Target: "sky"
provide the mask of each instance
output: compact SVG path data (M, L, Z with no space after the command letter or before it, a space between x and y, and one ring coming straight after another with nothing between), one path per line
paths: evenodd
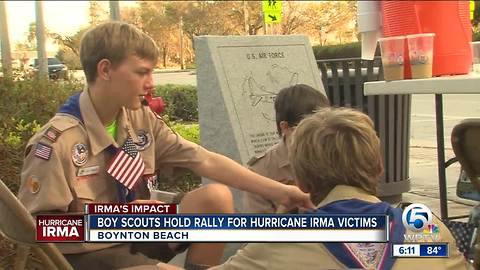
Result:
M44 1L43 3L44 21L46 28L53 32L61 34L73 34L82 26L88 24L88 1ZM35 22L35 5L34 1L6 1L6 8L8 28L12 50L15 48L15 44L26 40L30 22Z

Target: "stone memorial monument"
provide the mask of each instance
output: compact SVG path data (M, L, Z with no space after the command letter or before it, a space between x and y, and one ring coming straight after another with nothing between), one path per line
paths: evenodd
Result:
M275 123L274 102L276 95L280 89L299 83L307 84L325 93L321 80L321 74L316 64L312 49L307 36L297 35L287 36L200 36L195 39L195 47L201 144L208 149L227 156L244 165L254 156L260 155L279 140ZM241 192L234 191L236 209L241 212Z

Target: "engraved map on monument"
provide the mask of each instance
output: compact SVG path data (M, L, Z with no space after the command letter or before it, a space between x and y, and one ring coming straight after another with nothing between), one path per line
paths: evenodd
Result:
M303 44L286 45L230 46L219 47L218 50L222 68L222 76L225 80L226 89L223 89L225 100L229 113L234 133L243 143L239 145L247 160L252 156L261 154L279 140L275 120L274 103L277 93L283 88L299 83L315 85L305 48Z
M255 109L259 108L259 113L267 120L275 122L275 115L272 115L272 110L267 108L266 112L262 110L261 106L257 106L261 103L268 103L272 108L278 91L281 89L298 83L298 79L299 73L291 70L287 67L283 67L277 64L273 64L266 74L259 74L256 76L251 71L245 76L241 87L242 91L242 95L248 98L251 106ZM255 77L265 76L264 80L260 80ZM266 82L262 85L261 81Z
M278 64L271 64L269 68L260 72L248 71L243 77L240 89L243 100L249 107L244 109L251 112L252 120L258 123L263 122L260 126L262 130L249 130L246 138L253 151L252 155L257 155L261 154L276 143L280 139L276 130L274 104L278 91L284 88L298 83L300 72Z

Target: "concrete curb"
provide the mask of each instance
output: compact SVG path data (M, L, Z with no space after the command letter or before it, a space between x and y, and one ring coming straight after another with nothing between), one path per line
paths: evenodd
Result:
M411 137L410 142L410 147L417 148L422 148L435 149L437 148L437 144L436 140L432 141L429 140L413 139ZM450 142L445 142L444 147L445 145L445 150L453 150L451 146Z

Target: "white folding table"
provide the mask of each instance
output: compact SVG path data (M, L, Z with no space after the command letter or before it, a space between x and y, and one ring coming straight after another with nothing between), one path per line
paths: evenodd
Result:
M442 94L480 94L480 74L470 74L466 75L447 76L424 79L416 79L392 81L388 82L384 81L364 82L364 95L383 95L406 94L435 94L435 104L437 147L437 158L438 166L439 184L441 219L444 220L448 219L447 194L446 185L444 139L443 108L443 103Z

